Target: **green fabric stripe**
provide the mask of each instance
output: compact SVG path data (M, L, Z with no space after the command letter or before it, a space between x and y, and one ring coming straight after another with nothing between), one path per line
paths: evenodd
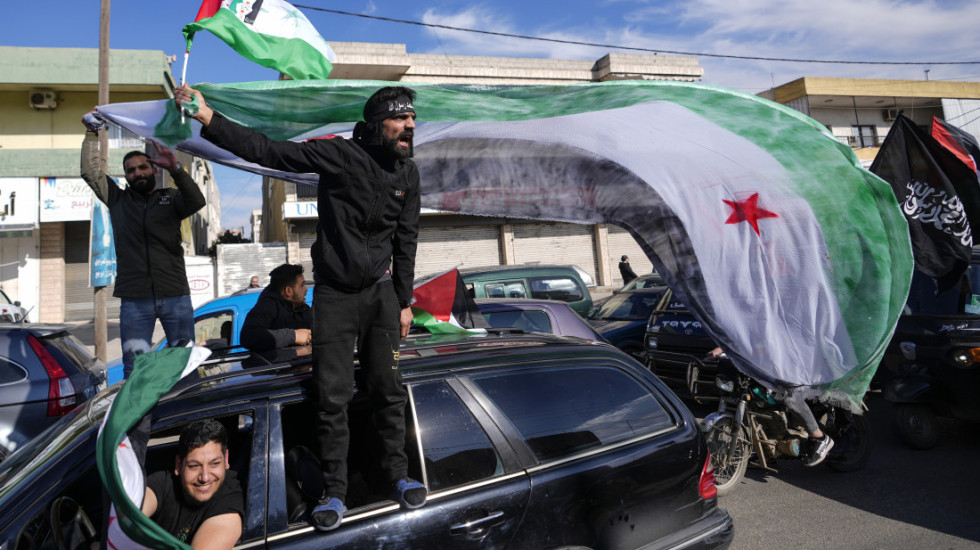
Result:
M120 524L131 539L144 546L161 550L179 549L191 550L190 546L179 541L143 514L139 508L130 501L122 484L116 453L119 444L134 425L155 406L161 396L170 390L179 379L184 368L188 362L192 348L166 348L137 356L133 373L116 396L96 448L98 469L106 490L115 506Z
M244 57L263 66L277 70L296 80L313 80L326 79L332 69L330 61L317 50L304 40L297 38L285 38L257 33L249 28L228 9L222 8L217 11L214 16L185 26L183 32L189 48L194 31L208 30L225 42Z
M439 321L428 312L420 308L412 307L413 317L413 322L427 329L430 333L437 334L449 334L468 333L469 331L463 328L448 322Z
M862 169L851 148L836 141L822 125L797 111L749 94L698 84L661 81L619 81L613 82L542 86L453 85L398 82L412 87L419 93L415 103L420 121L513 121L574 114L595 110L625 107L648 101L666 101L678 104L766 150L788 170L795 191L810 204L821 227L830 256L830 277L853 345L867 360L844 383L858 395L880 360L907 296L913 263L907 225L892 191L884 181ZM329 80L317 82L281 81L198 86L212 106L233 120L262 131L274 139L288 139L334 123L331 132L349 129L360 118L364 101L378 88L394 84L390 82ZM828 192L846 196L846 201L829 201ZM881 302L886 301L887 315L881 315ZM875 291L853 292L859 286Z

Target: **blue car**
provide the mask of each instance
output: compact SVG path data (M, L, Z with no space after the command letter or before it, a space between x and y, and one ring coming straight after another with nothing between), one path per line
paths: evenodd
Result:
M654 286L623 291L613 295L600 306L592 310L588 318L589 322L608 342L636 358L641 359L643 354L643 344L647 324L653 312L661 308L668 290L667 286Z
M568 303L544 300L504 299L486 300L477 300L477 306L494 328L511 327L529 331L576 336L592 340L603 341L602 337L569 307ZM196 343L208 347L218 354L243 350L240 340L241 328L248 313L254 307L263 288L240 291L234 294L209 301L196 309L194 325ZM118 359L108 364L108 384L115 384L123 379L122 360ZM312 286L307 290L306 303L312 306L313 290ZM166 337L154 346L154 350L164 348L168 343Z
M254 306L264 288L257 288L240 291L228 296L217 298L207 302L196 309L194 315L195 342L216 351L223 350L241 350L240 334L245 318ZM114 384L123 380L123 368L121 358L108 363L108 384ZM312 286L307 289L306 303L312 306L313 290ZM154 351L168 346L165 338L152 347Z

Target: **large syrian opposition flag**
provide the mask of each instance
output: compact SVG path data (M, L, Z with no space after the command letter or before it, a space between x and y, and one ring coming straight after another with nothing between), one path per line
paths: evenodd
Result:
M108 546L116 550L151 548L162 550L180 549L191 550L190 546L179 541L143 514L141 510L145 488L143 469L126 433L156 405L160 397L169 391L177 381L196 369L212 353L205 347L172 347L137 356L133 372L114 399L99 431L96 450L97 464L100 476L112 502L109 518Z
M884 181L862 169L851 148L837 142L822 125L796 111L752 95L698 84L661 81L619 81L559 86L504 86L409 84L418 92L415 158L421 174L422 207L465 214L623 226L634 236L654 265L743 372L767 384L857 407L888 343L908 293L912 268L908 227L893 192ZM390 82L322 81L198 85L209 104L225 116L277 139L298 141L331 134L349 136L367 97ZM287 174L274 167L260 167L200 139L196 121L182 135L173 101L100 106L99 113L141 135L154 135L184 151L231 166L294 181L316 184L316 174Z
M461 276L456 267L421 282L414 287L411 305L414 317L413 323L422 326L432 333L456 333L469 332L473 329L485 329L489 327L473 299L467 292Z
M972 227L980 227L980 186L975 171L954 154L903 115L898 115L869 170L890 183L909 223L916 269L938 280L939 292L952 287L959 279L969 264L973 246Z
M281 0L203 0L195 21L183 28L187 51L191 49L194 33L200 30L208 30L225 42L244 57L263 66L277 70L295 80L326 79L332 69L335 53L301 12L289 3Z

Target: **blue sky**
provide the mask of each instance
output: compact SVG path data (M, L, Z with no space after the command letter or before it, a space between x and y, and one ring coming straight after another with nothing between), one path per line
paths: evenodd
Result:
M868 61L916 61L914 65L852 65L722 59L702 56L698 59L705 72L703 82L753 93L805 76L923 79L927 68L930 80L980 81L980 65L942 65L917 62L980 61L980 1L827 0L820 2L740 0L576 0L494 1L417 0L413 2L294 0L295 4L436 24L566 40L708 54L805 59ZM403 43L410 53L587 59L597 59L614 49L512 39L303 10L325 40ZM99 47L99 0L50 0L42 3L4 2L5 21L0 46ZM172 72L180 78L184 47L180 29L195 17L200 0L149 2L138 0L112 0L110 42L111 48L160 50L178 57ZM276 72L246 61L207 32L197 34L188 68L188 82L234 82L277 79ZM247 226L251 209L260 207L260 176L216 166L222 204L223 227Z

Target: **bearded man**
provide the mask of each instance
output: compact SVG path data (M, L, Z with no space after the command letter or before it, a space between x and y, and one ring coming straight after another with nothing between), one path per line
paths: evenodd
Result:
M162 471L154 473L147 478L145 495L141 509L144 514L180 541L190 544L195 550L223 550L232 548L241 535L244 512L243 494L234 471L228 470L228 437L224 426L216 420L206 419L193 422L184 429L179 438L173 473Z
M112 225L117 259L117 274L113 295L120 298L120 336L123 354L124 378L132 373L135 355L149 351L155 323L158 318L170 343L194 339L193 310L185 268L180 227L181 221L203 207L206 200L197 185L177 160L172 151L161 144L154 143L158 156L152 157L141 151L132 151L126 154L122 163L128 187L123 189L99 167L98 130L106 126L93 110L82 118L87 130L81 151L81 175L100 201L108 206ZM169 171L177 188L157 189L158 166Z
M200 136L252 163L282 171L319 174L317 238L311 250L314 279L312 346L319 454L327 493L310 515L315 528L324 531L339 527L346 509L347 457L350 438L347 411L354 389L354 346L357 341L359 366L364 376L363 388L373 405L373 422L383 443L382 467L386 472L394 498L405 508L417 508L425 504L427 492L423 484L407 477L404 410L408 398L398 367L400 339L407 336L412 318L411 303L420 213L419 172L412 158L415 123L414 90L399 86L381 88L364 103L363 120L355 126L352 140L336 137L299 142L271 140L265 135L235 123L209 108L200 92L183 85L174 92L177 108L198 104L192 116L203 125Z

